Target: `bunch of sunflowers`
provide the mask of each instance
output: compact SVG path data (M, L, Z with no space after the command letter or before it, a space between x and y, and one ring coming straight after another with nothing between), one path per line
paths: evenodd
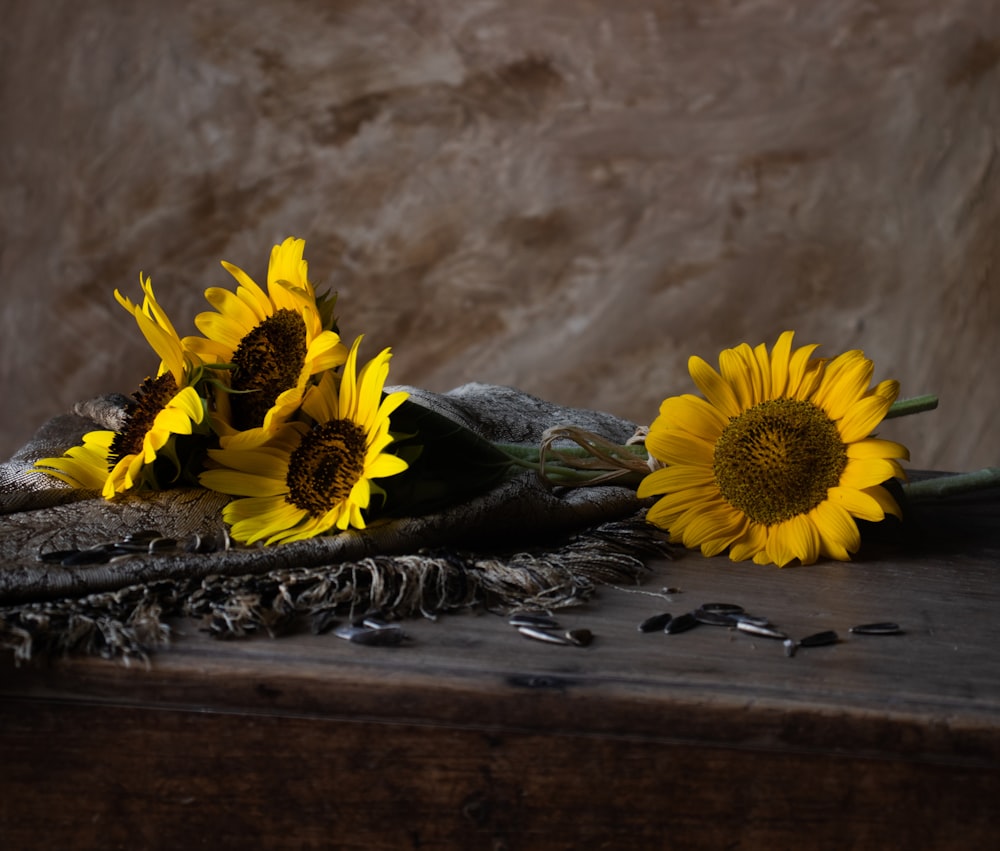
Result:
M203 336L181 337L156 300L150 279L140 277L144 300L138 306L115 290L116 300L135 317L138 327L161 360L157 378L147 378L127 406L124 426L118 431L93 431L62 457L39 460L35 467L76 487L98 489L109 499L126 491L194 480L205 487L238 497L227 505L223 515L237 541L275 543L303 539L335 529L364 528L364 513L380 488L374 481L406 470L405 460L385 451L391 442L390 416L406 398L406 393L382 394L391 355L387 348L358 370L359 336L348 351L336 330L333 299L317 295L309 280L302 239L289 238L272 249L265 291L239 267L223 263L238 283L235 291L212 286L204 295L214 310L198 314L194 323Z
M141 276L142 305L114 292L161 360L157 377L146 379L127 406L122 427L91 432L61 457L38 460L35 468L78 488L96 489L109 499L128 491L193 483L234 497L222 514L237 542L276 544L366 525L394 489L419 493L436 422L426 413L416 415L404 392L384 393L391 355L387 348L358 368L361 336L347 349L339 335L332 296L317 293L309 280L303 240L290 237L272 249L265 289L235 265L223 263L237 283L235 290L213 287L204 293L212 309L194 318L201 336L180 337L156 300L150 280ZM646 514L648 521L670 531L671 539L711 556L728 550L730 558L766 564L812 563L821 557L844 560L861 545L856 520L878 521L901 510L885 483L906 477L899 462L909 458L905 446L872 435L883 418L935 406L933 396L898 404L899 382L885 380L872 387L873 364L857 349L830 359L815 357L815 344L793 349L790 330L773 347L741 345L720 353L718 371L699 357L689 359L689 372L700 393L666 398L645 437L645 447L612 447L596 436L571 435L582 448L575 460L564 452L546 462L546 443L528 460L507 448L487 446L449 423L446 439L471 445L482 461L433 484L456 500L513 470L531 466L556 484L634 483L639 498L659 497Z

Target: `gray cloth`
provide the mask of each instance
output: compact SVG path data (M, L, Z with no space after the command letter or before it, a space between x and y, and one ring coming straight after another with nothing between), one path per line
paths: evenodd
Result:
M124 399L114 395L80 404L74 413L54 418L22 449L0 468L0 604L6 605L91 594L169 579L262 574L276 570L338 564L376 556L412 554L443 547L468 548L481 552L514 551L532 544L558 541L568 533L635 514L640 507L632 489L606 486L552 492L530 471L516 475L483 494L429 515L373 523L370 527L279 546L237 547L230 543L219 511L229 498L209 491L189 488L124 495L108 502L95 493L71 489L43 474L29 472L35 459L58 455L79 442L87 430L120 426ZM605 413L560 407L513 389L476 383L465 385L441 396L416 388L386 388L409 390L412 400L444 415L491 441L536 445L547 427L565 424L580 426L622 444L635 432L635 425ZM63 563L53 554L85 550L120 541L145 530L154 530L160 538L145 554L118 557L106 563L87 563L87 553Z

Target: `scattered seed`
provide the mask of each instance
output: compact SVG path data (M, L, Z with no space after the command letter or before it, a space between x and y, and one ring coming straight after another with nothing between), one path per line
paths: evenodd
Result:
M510 616L508 622L511 626L520 627L528 627L546 630L553 630L561 628L559 622L549 615L542 613L532 613L524 612L514 614Z
M732 627L736 625L736 620L732 615L716 611L699 608L692 613L699 623L716 626Z
M742 620L737 623L737 628L741 631L754 635L762 637L784 640L790 638L787 634L772 627L758 624L748 621Z
M687 631L697 626L699 622L692 612L688 612L673 618L665 627L663 631L667 634L675 634Z
M123 539L123 543L139 543L147 545L152 541L163 537L162 532L158 530L150 529L146 529L127 534Z
M589 629L583 628L569 629L565 634L566 638L576 646L585 647L590 645L593 640L593 634Z
M735 613L730 616L739 624L744 623L754 626L765 628L770 626L770 622L768 618L761 616L756 616L743 613Z
M672 614L664 612L647 618L638 625L638 630L643 633L658 632L663 631L673 618Z
M711 612L719 614L728 614L732 615L744 613L744 608L740 605L728 603L717 603L706 603L701 605L700 608L703 611Z
M840 640L838 634L832 630L818 632L807 636L798 641L798 645L802 647L815 647L831 645L836 643Z
M65 559L75 555L80 551L73 549L68 549L64 550L57 550L44 553L39 553L37 557L39 561L46 563L63 563Z
M563 645L568 645L572 643L569 638L549 630L532 626L522 625L517 628L519 633L527 638L542 642Z
M397 623L389 621L379 615L371 614L362 618L360 625L372 629L387 629L400 628Z
M126 538L115 545L117 549L121 550L122 552L135 554L140 553L146 553L150 552L150 542L146 541L131 541Z
M786 657L792 657L795 655L798 645L796 641L790 638L788 638L783 641L784 651Z
M107 563L112 556L122 554L114 544L104 544L89 548L72 552L61 560L60 564L64 566L77 566Z
M879 622L859 625L850 628L849 632L856 634L881 635L886 635L901 634L903 631L897 623L889 622Z
M391 628L375 629L348 624L334 628L333 633L337 636L352 642L369 646L397 646L407 639L407 635L400 627L396 626Z

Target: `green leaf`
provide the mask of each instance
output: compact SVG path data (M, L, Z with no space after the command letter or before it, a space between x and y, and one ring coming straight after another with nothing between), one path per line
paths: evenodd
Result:
M387 450L404 458L410 465L405 472L377 481L386 493L385 506L378 514L394 516L412 516L429 513L466 500L490 489L507 476L512 468L512 460L492 443L452 420L409 399L391 415L391 428L397 439Z

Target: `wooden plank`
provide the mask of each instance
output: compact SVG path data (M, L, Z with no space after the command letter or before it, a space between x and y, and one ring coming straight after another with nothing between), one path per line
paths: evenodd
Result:
M209 838L218 846L255 843L274 848L525 847L568 848L646 843L691 848L790 846L808 835L811 848L980 847L994 841L993 804L1000 790L1000 624L995 616L999 540L995 504L976 503L920 515L907 538L871 543L858 561L779 570L690 555L654 564L649 581L635 590L602 589L591 604L558 614L565 625L591 628L597 638L589 648L557 647L527 641L495 614L467 614L405 624L414 640L401 648L368 648L308 633L220 642L179 621L173 649L155 656L149 670L84 658L0 669L0 831L9 847L39 847L38 824L46 824L46 844L176 847ZM835 628L843 641L785 656L781 643L706 625L681 635L639 634L638 621L664 608L679 612L721 598L766 616L794 636ZM850 635L851 624L897 620L905 634L885 637Z

